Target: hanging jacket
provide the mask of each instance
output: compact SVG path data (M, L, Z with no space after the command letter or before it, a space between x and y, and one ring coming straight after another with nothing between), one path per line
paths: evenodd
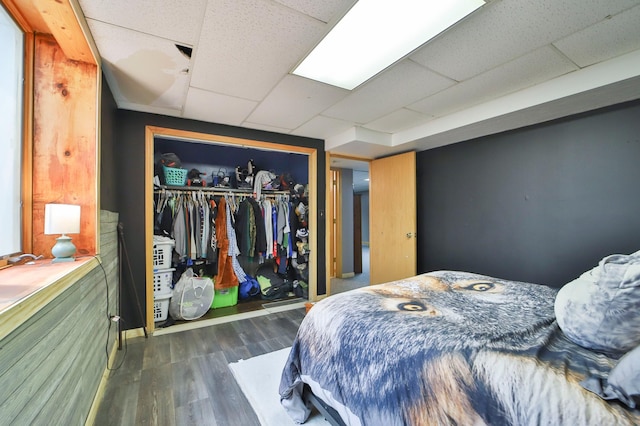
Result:
M221 198L218 204L218 213L216 216L215 224L218 250L218 273L215 280L215 289L219 290L239 285L238 279L233 268L232 258L229 254L229 243L227 226L227 208L225 199Z
M249 198L249 201L253 209L256 223L256 231L255 248L256 254L262 253L262 254L266 253L267 242L264 218L260 206L256 200L252 198Z
M240 253L237 243L237 239L234 228L232 224L232 218L230 208L228 202L226 206L227 218L227 222L226 226L227 230L228 246L228 255L231 260L231 264L238 283L246 281L247 277L244 271L238 262L237 257Z

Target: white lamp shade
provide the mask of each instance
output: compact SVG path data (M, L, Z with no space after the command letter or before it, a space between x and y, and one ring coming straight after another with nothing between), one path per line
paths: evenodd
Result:
M76 234L80 232L80 205L58 204L45 204L45 228L44 233L48 235L51 234Z

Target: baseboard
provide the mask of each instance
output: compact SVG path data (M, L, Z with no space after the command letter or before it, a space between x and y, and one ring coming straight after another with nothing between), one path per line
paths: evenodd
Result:
M115 339L112 346L106 368L103 373L95 395L90 408L87 418L85 422L85 426L90 426L95 424L97 413L101 402L103 398L107 383L110 373L110 369L113 365L118 346L117 338Z
M125 339L141 337L145 337L145 329L141 327L141 328L132 329L126 330L124 332L124 337Z
M347 278L351 278L355 276L355 273L353 272L349 272L347 273L343 273L341 276L341 278L345 279Z

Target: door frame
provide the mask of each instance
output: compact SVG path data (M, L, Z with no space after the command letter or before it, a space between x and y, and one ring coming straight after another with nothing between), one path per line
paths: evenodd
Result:
M339 169L330 168L330 180L331 182L329 192L331 193L328 213L328 222L332 228L329 230L330 240L330 268L328 272L328 277L331 278L337 277L342 275L342 235L339 231L342 227L342 189L341 185L342 175Z
M327 151L325 164L326 172L326 204L328 213L325 215L326 225L325 265L327 273L326 276L326 282L327 296L331 295L331 283L332 255L333 255L332 244L335 243L337 247L336 255L341 256L342 248L342 239L341 232L334 236L333 227L333 197L332 184L333 186L331 159L337 158L362 162L371 163L373 159L355 156L346 155L334 153ZM340 258L337 262L336 270L341 272L342 266L342 259ZM341 209L338 209L337 216L340 221ZM341 197L340 193L338 200L340 203ZM338 188L339 193L342 188ZM337 226L341 226L340 222Z
M315 194L309 197L309 216L308 223L310 256L309 257L309 301L315 301L319 298L317 294L318 262L318 223L317 219L318 207L318 150L313 148L281 144L271 142L190 131L147 125L145 129L145 200L144 204L145 226L145 241L146 308L146 328L149 333L155 330L153 283L153 249L154 211L153 204L154 142L156 137L164 137L192 142L208 143L238 147L264 149L283 152L303 154L308 156L308 181L309 194Z

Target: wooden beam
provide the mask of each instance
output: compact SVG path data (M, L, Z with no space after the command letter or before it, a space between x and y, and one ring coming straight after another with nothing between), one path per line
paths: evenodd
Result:
M97 165L97 117L96 113L98 94L97 80L98 70L96 65L69 60L54 39L48 35L37 35L35 47L34 79L33 186L33 253L48 256L57 236L44 234L44 206L48 203L76 204L81 206L81 233L72 237L78 250L77 255L97 253L97 182L99 171Z
M48 33L49 29L37 10L33 6L32 0L0 0L14 18L23 31L30 32Z
M93 64L97 64L77 17L69 1L70 0L33 0L33 5L38 12L67 57L72 60Z

